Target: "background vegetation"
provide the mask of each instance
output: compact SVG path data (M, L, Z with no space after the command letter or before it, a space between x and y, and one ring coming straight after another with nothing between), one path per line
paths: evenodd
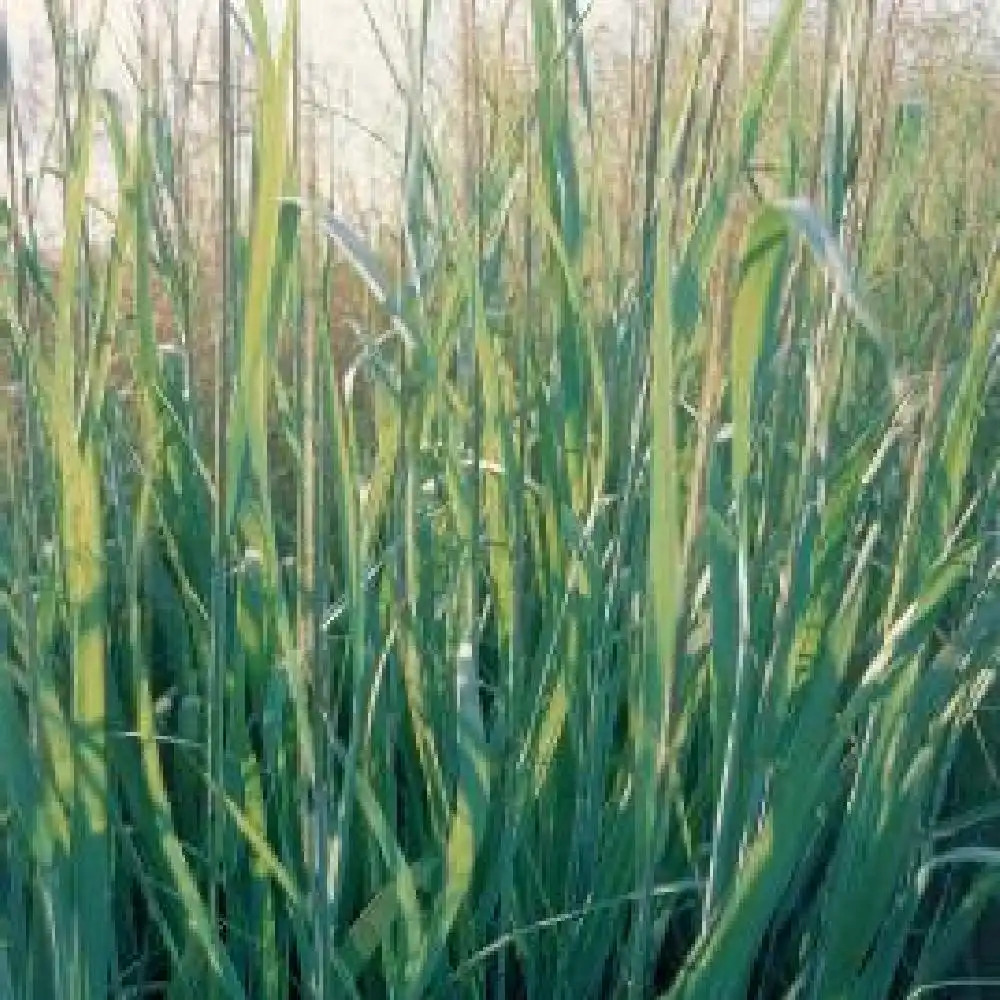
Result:
M26 123L9 91L0 293L3 469L0 527L0 995L15 997L775 997L993 996L990 947L999 887L993 685L1000 639L995 327L998 298L998 108L991 67L952 35L906 22L898 2L785 3L766 29L743 24L740 4L717 0L693 23L660 4L626 60L594 60L580 4L535 0L515 12L462 7L459 87L444 104L427 86L429 3L409 19L399 83L406 152L380 227L362 233L336 193L321 190L323 100L301 58L296 7L270 32L260 0L220 5L205 22L217 125L198 124L193 96L200 68L167 60L143 18L127 103L92 82L103 19L84 26L46 0L57 66L57 121L46 158L60 185L64 240L55 259L38 243L38 183L21 154ZM112 150L118 200L97 218L87 183L98 138Z

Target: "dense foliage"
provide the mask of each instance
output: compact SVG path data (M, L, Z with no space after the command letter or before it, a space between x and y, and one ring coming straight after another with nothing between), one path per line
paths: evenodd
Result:
M294 4L283 30L269 32L261 0L218 6L218 134L211 177L197 175L191 135L155 47L142 48L128 107L92 84L101 24L85 32L48 0L55 52L63 55L54 150L66 236L55 260L39 248L15 102L7 101L8 176L0 277L3 474L0 526L0 995L38 1000L142 997L786 997L993 996L985 936L1000 884L991 692L1000 644L998 447L992 428L998 295L996 110L983 63L955 58L944 75L914 58L897 3L828 2L806 23L803 0L787 0L765 33L747 29L738 2L712 2L702 24L678 26L658 4L648 52L594 74L581 4L530 0L523 24L465 20L465 75L452 114L430 115L425 54L430 2L414 22L401 77L406 156L376 239L320 200ZM118 186L106 243L92 237L87 184L97 134L110 141ZM249 176L236 152L236 85L253 103ZM197 187L217 193L207 215L192 211ZM523 26L527 64L506 48Z

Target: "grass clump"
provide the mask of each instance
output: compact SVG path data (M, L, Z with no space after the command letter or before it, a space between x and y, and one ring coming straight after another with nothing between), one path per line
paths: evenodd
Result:
M218 4L215 167L200 179L189 109L196 67L167 70L144 19L128 114L92 81L103 16L86 32L48 3L55 51L65 54L54 139L65 235L56 261L40 250L16 101L8 101L2 284L5 484L0 544L0 994L29 997L701 997L991 995L986 937L998 889L990 708L1000 629L994 535L998 512L994 331L1000 286L992 144L973 140L997 116L990 93L925 72L927 105L914 104L899 4L821 4L818 21L787 0L767 29L750 30L738 4L714 2L693 26L657 8L649 49L596 74L583 9L537 0L491 24L468 5L457 112L430 115L429 5L407 23L404 153L396 213L373 241L320 194L320 107L302 59L297 5L274 31L260 2ZM107 243L94 239L87 187L96 134L108 137L117 178ZM219 194L198 211L199 184Z

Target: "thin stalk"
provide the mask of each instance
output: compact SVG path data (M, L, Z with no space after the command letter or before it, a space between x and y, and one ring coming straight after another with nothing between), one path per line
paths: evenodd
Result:
M220 927L220 894L222 889L223 813L218 800L218 791L224 787L224 762L225 676L229 655L228 611L230 582L227 569L231 556L227 512L227 460L229 388L232 380L231 352L235 337L236 309L235 229L236 225L235 158L232 66L232 30L229 0L219 0L220 71L219 76L219 141L221 194L220 267L221 274L219 331L216 339L214 365L214 463L215 499L212 550L211 642L212 658L206 693L208 795L206 804L207 826L207 881L210 917L213 929ZM213 998L220 994L214 979L210 988Z
M665 113L667 54L670 25L670 3L657 6L654 28L655 54L653 69L654 74L652 104L649 110L649 127L646 150L642 226L642 248L643 330L648 331L653 309L652 292L654 281L656 261L657 223L658 214L656 209L660 159L663 141L662 132Z
M313 989L316 1000L325 1000L328 994L327 973L330 949L328 911L329 833L329 771L328 722L332 708L328 664L318 656L323 633L320 627L322 611L318 580L318 558L321 538L317 529L319 510L319 491L323 482L321 412L317 404L317 349L315 244L311 227L306 230L299 244L300 297L299 306L300 325L297 346L299 357L300 427L302 456L299 513L298 601L297 642L302 671L312 690L313 729L320 743L314 755L315 774L309 776L314 814L313 933L314 958ZM296 187L305 189L306 204L315 204L315 124L307 146L301 111L307 105L301 3L293 0L291 11L294 37L293 86L293 141Z

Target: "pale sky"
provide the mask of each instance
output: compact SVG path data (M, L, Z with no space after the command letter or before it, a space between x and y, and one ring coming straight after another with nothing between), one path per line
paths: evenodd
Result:
M336 107L397 144L402 120L389 77L365 15L362 0L302 0L303 36L308 60L319 66ZM44 0L0 0L0 12L6 9L14 86L23 107L25 88L36 90L46 102L52 93L51 70ZM358 196L366 198L365 186L374 198L392 170L392 159L360 129L339 118L334 143L341 170L347 171L359 187ZM134 49L136 0L107 0L110 25L103 42L98 83L126 92L119 46ZM633 11L649 9L650 0L590 0L588 30L601 35L602 45L627 47ZM903 0L904 8L929 11L988 31L995 38L1000 38L1000 0ZM432 76L442 81L457 62L455 41L462 0L432 0ZM219 0L145 0L147 11L179 10L181 52L190 52L200 14L211 36L216 32ZM368 0L396 60L401 60L402 21L418 9L422 0ZM480 11L494 18L509 0L474 0ZM98 0L62 0L68 7L75 5L83 18L96 7ZM744 0L752 13L773 8L780 0ZM217 73L205 52L202 56L200 77L207 83ZM277 25L286 0L264 0ZM157 36L169 47L169 34L164 28ZM587 0L576 0L581 11L587 8ZM699 4L704 0L681 0L681 4ZM42 105L37 113L44 116L49 110Z
M365 16L362 0L301 0L304 38L310 58L323 68L335 90L350 96L351 110L367 124L378 128L390 111L393 92ZM44 0L0 0L0 11L6 7L15 80L22 79L30 69L29 38L46 36ZM648 9L650 0L591 0L588 18L592 30L600 32L604 39L627 44L632 9ZM904 0L904 7L938 13L946 11L973 21L990 21L1000 29L1000 0ZM207 14L209 26L216 24L218 0L144 0L151 10L175 6L180 13L182 47L190 47L200 12ZM405 11L415 12L421 0L370 0L371 7L398 59L401 20ZM436 24L433 35L439 55L450 56L460 0L433 0ZM107 0L113 34L127 44L132 35L135 0ZM103 83L121 82L121 67L113 44L104 45ZM476 0L481 11L497 13L509 0ZM95 7L98 0L62 0L70 6L74 3L84 16ZM264 0L276 22L282 12L285 0ZM751 10L773 8L779 0L746 0ZM577 0L581 11L588 6L587 0Z
M398 149L403 119L385 63L376 43L361 0L302 0L302 32L307 60L315 64L329 89L332 103L349 117L337 119L335 141L338 170L349 173L362 200L376 196L394 169L392 157L364 131L369 128ZM52 71L44 0L0 0L0 12L6 7L14 86L22 109L31 103L24 95L30 89L42 95L36 116L43 119L51 114ZM98 84L128 94L130 87L125 83L121 48L132 57L136 36L136 0L107 0L109 16L98 66ZM189 58L201 16L210 36L216 36L219 0L145 0L149 18L160 18L158 37L169 52L169 34L162 12L169 8L179 11L181 59ZM431 34L431 79L441 81L458 61L455 48L461 0L433 0L434 19ZM590 31L600 31L605 39L628 39L631 12L647 10L650 0L592 0L588 20ZM402 68L404 19L419 10L420 0L368 0L394 60ZM217 73L203 42L200 71L196 76L207 82ZM286 0L264 0L275 27L282 23ZM476 0L480 11L494 17L508 0ZM89 19L98 5L97 0L75 0L81 21ZM351 124L351 119L362 123L364 129ZM74 0L62 0L70 7Z

